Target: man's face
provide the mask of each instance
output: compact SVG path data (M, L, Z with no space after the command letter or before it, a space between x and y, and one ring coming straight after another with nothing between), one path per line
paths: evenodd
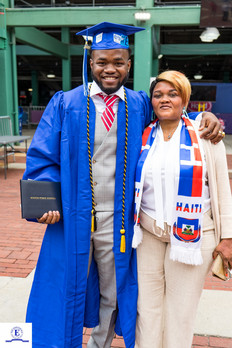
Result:
M129 58L129 54L128 50L124 49L114 49L110 50L92 50L92 56L90 62L91 71L93 80L97 83L101 90L107 94L111 94L114 93L127 81L131 65L131 61Z

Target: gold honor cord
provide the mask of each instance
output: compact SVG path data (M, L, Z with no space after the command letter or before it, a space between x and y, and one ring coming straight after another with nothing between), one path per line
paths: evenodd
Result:
M126 182L127 162L127 156L128 136L128 111L127 98L126 93L124 88L125 109L126 113L126 118L125 137L125 141L124 160L124 164L123 179L123 183L122 202L122 224L121 229L120 231L121 235L120 252L125 253L126 249L125 229L124 225L125 219L125 196Z
M87 141L88 151L89 167L90 181L91 187L92 201L91 220L91 232L92 232L96 231L97 227L96 218L96 212L95 208L94 191L93 183L92 168L92 161L91 157L90 140L89 121L89 93L88 91L87 102ZM90 92L91 85L89 86L89 90Z
M126 117L125 140L124 163L123 177L123 181L122 204L122 224L120 232L121 234L120 252L125 253L126 249L125 228L124 229L125 215L125 195L126 183L127 161L127 156L128 134L128 111L127 98L126 93L124 88L125 109L126 111ZM95 204L94 193L93 179L92 172L92 164L90 144L89 118L89 99L90 97L88 92L87 101L87 142L88 150L89 166L89 170L91 187L92 199L91 222L91 232L93 232L97 229ZM91 86L90 84L89 91L90 91Z

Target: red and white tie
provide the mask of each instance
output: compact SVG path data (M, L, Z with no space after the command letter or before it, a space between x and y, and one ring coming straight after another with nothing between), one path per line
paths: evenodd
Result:
M115 114L113 110L113 107L114 103L120 98L116 95L108 96L109 95L104 95L101 93L97 94L103 99L106 105L106 107L101 117L102 120L108 132L109 132L110 129L113 123L115 116Z

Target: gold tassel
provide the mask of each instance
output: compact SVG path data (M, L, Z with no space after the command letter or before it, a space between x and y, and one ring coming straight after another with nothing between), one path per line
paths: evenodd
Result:
M92 215L91 220L91 232L95 232L97 228L96 223L96 211L93 209L91 212Z
M126 245L125 234L125 229L121 229L120 232L122 234L121 237L120 252L122 253L125 253L126 249Z

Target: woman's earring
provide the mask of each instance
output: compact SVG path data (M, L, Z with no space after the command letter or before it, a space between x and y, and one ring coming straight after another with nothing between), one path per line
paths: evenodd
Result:
M185 107L183 107L182 114L183 116L188 117L188 115Z

